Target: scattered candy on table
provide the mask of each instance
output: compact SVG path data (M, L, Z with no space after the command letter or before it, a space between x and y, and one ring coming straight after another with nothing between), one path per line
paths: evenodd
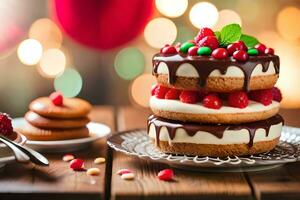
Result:
M160 171L157 176L158 176L159 179L165 181L169 181L173 180L174 174L173 170L171 169L165 169L161 171Z
M106 159L102 157L97 157L99 158L95 158L94 161L95 164L101 164L106 162Z
M135 177L136 176L132 173L125 173L121 175L121 178L124 180L133 180Z
M132 173L132 171L128 169L121 169L117 171L118 176L119 175L122 175L128 173Z
M86 172L87 175L94 176L98 176L100 173L101 172L99 168L89 168Z
M74 159L71 161L69 166L71 166L69 167L75 171L80 171L84 169L84 161L81 159L78 158Z
M63 161L67 162L72 161L75 157L71 154L65 154L62 159Z

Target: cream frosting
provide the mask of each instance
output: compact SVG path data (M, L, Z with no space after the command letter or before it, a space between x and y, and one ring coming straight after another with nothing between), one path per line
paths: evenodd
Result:
M248 144L250 140L249 133L247 129L235 130L225 130L222 138L219 138L212 134L208 132L203 131L199 131L193 136L189 136L183 128L178 128L176 131L175 136L173 140L169 138L168 131L166 127L161 127L159 137L160 141L168 141L170 145L173 143L184 143L207 144L225 145L230 144ZM253 140L254 144L256 142L269 141L274 139L280 137L281 132L283 123L277 123L279 124L272 125L269 130L269 134L266 134L266 130L261 128L257 129ZM156 132L154 124L151 124L149 128L149 132L148 134L150 138L156 139Z
M210 73L209 77L235 77L244 78L244 74L242 70L239 68L235 66L229 66L225 74L221 74L220 70L215 70ZM194 66L188 63L184 63L179 66L179 67L176 72L176 76L185 77L189 77L198 78L199 76L198 72L197 71ZM271 61L269 64L268 70L265 72L263 72L263 68L261 64L256 65L256 66L253 71L251 76L261 76L272 75L276 74L274 63ZM169 74L168 68L166 63L164 62L160 62L157 69L157 73L160 74Z
M190 104L184 103L178 100L160 99L159 99L154 96L153 95L150 99L150 107L159 110L169 111L176 112L191 114L215 114L246 113L261 112L270 110L274 108L279 108L280 104L279 102L273 101L270 105L266 106L258 102L253 101L249 100L249 105L245 108L242 109L228 106L225 101L223 106L219 109L218 110L214 109L207 108L202 105L202 103L192 104Z

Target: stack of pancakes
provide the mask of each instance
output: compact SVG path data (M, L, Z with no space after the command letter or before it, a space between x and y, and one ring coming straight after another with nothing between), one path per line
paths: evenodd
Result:
M240 62L230 58L220 59L216 59L210 56L190 56L180 52L169 54L157 53L153 58L153 74L156 78L160 89L166 91L172 89L176 89L181 92L184 91L200 92L203 88L207 93L217 94L224 104L219 109L212 109L204 106L203 99L195 103L188 103L182 102L180 98L176 99L170 99L159 96L154 91L150 100L150 106L154 114L148 118L148 135L160 151L167 153L206 156L215 156L217 157L247 155L270 151L278 144L283 123L282 117L278 114L280 103L274 99L267 105L250 98L251 92L260 91L261 93L272 90L279 76L279 57L275 55L266 55L249 56L248 60L244 62ZM228 104L228 94L237 91L242 91L249 96L249 104L243 108L233 107Z
M89 137L89 132L86 126L90 121L87 115L91 109L91 105L87 101L77 98L64 98L64 102L63 106L58 106L54 105L49 97L42 97L35 100L30 104L29 109L25 116L26 123L18 130L23 134L30 140L41 141L45 141L64 140L71 139Z

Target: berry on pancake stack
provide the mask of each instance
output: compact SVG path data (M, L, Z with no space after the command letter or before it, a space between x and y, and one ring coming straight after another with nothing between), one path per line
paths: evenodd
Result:
M215 32L208 28L202 28L194 39L176 46L166 45L153 58L153 74L159 83L153 87L151 93L150 106L154 114L148 118L148 135L162 152L168 153L218 157L248 155L270 151L278 144L284 119L278 114L281 98L281 91L274 86L279 76L279 59L272 48L268 48L253 37L242 33L239 24L230 24Z
M41 97L33 101L29 106L29 111L25 115L25 120L28 122L18 129L24 135L30 140L45 141L64 140L71 139L89 137L89 131L86 126L90 121L87 115L91 109L91 105L87 101L77 98L66 98L59 92L54 92L48 97Z

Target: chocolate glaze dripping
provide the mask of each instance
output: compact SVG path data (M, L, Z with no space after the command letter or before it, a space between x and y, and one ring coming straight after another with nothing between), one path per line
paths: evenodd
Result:
M193 136L199 131L203 131L208 132L212 134L218 138L223 138L224 132L227 130L237 130L246 129L249 133L249 142L247 146L252 147L256 131L260 128L266 130L266 137L268 136L269 132L271 126L276 124L283 123L283 119L280 115L276 115L268 119L260 121L242 124L234 125L226 125L222 124L215 125L194 123L182 122L175 121L162 118L151 115L148 119L148 123L147 128L149 133L150 125L153 124L156 132L156 144L159 145L159 139L160 131L162 127L166 127L168 131L169 137L172 141L175 137L177 128L181 128L185 130L189 136Z
M280 73L279 72L279 57L275 55L250 56L248 62L241 62L237 61L230 57L221 60L215 59L211 57L205 56L189 56L185 54L178 53L174 55L168 55L158 54L154 55L153 60L153 69L152 73L157 76L158 65L162 62L166 63L169 71L169 75L168 79L170 84L174 84L176 80L176 72L180 65L184 63L188 63L194 66L197 71L199 75L199 83L200 87L204 87L207 79L212 71L219 70L221 74L226 74L227 70L229 66L235 66L242 70L245 76L244 83L244 90L249 91L249 86L251 75L253 71L258 64L261 64L264 72L268 70L270 62L273 61L276 74Z

